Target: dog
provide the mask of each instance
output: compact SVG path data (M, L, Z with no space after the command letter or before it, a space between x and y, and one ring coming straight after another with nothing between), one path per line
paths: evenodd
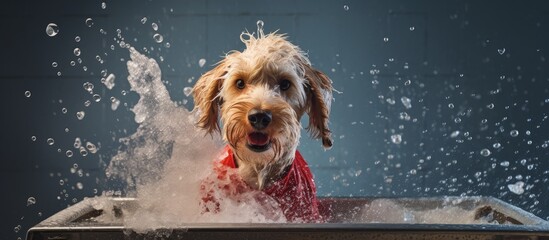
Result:
M257 36L244 31L240 37L246 48L242 52L234 50L229 52L214 68L201 76L192 90L197 118L197 125L211 135L219 131L227 145L223 152L223 157L220 162L225 167L236 168L240 178L249 189L263 191L276 200L288 221L293 222L320 222L322 218L319 213L314 182L309 168L301 155L297 150L302 128L300 121L304 114L308 114L309 122L307 129L313 139L321 139L323 148L328 149L332 147L331 131L328 126L332 98L332 81L328 76L312 67L307 55L297 46L288 41L287 36L276 32L267 34L259 30ZM202 199L207 202L215 201L209 196Z

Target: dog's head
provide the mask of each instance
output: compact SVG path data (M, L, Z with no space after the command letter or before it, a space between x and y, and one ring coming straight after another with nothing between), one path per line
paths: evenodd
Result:
M326 75L312 67L309 60L299 48L288 41L284 35L273 33L265 35L261 34L256 38L253 34L243 33L241 39L247 47L243 52L232 51L212 70L204 74L197 82L193 89L195 109L198 113L198 126L210 133L220 130L219 119L221 119L223 139L230 144L238 158L247 161L292 161L300 136L300 119L306 112L309 117L308 129L312 137L322 139L322 145L329 149L332 145L328 121L332 97L332 88L331 81Z

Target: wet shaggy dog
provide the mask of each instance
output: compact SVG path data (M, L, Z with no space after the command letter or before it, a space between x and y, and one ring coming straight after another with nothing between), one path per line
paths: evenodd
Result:
M313 138L321 139L325 149L332 147L331 133L328 126L332 95L332 81L323 73L313 68L305 53L298 47L289 42L285 35L275 33L263 34L261 30L257 35L242 32L241 39L246 46L244 51L231 51L218 64L215 68L206 73L198 80L193 89L193 95L195 103L195 111L198 116L197 125L211 134L221 132L224 141L228 144L225 151L229 157L224 160L224 165L238 169L239 176L251 189L264 191L278 202L289 221L313 222L320 220L316 199L316 190L309 168L297 150L302 127L299 120L307 113L310 122L306 128Z

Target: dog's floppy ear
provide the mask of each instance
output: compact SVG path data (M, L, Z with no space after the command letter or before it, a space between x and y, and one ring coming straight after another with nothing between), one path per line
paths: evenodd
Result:
M221 100L219 95L225 75L227 74L228 68L226 61L221 61L216 67L203 75L197 82L193 88L192 92L195 106L193 111L198 111L199 114L197 123L198 127L205 129L209 133L220 130L218 121L219 107Z
M307 64L303 64L303 68L306 82L307 102L306 110L309 117L309 125L307 128L313 138L321 138L323 147L327 149L331 147L333 143L331 137L331 132L328 127L329 117L332 98L332 81L323 73L313 68Z

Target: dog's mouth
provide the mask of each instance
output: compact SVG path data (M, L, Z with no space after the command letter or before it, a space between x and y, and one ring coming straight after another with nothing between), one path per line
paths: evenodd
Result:
M247 147L253 151L258 152L262 152L266 150L270 147L270 140L268 135L264 133L258 132L253 132L247 135Z

